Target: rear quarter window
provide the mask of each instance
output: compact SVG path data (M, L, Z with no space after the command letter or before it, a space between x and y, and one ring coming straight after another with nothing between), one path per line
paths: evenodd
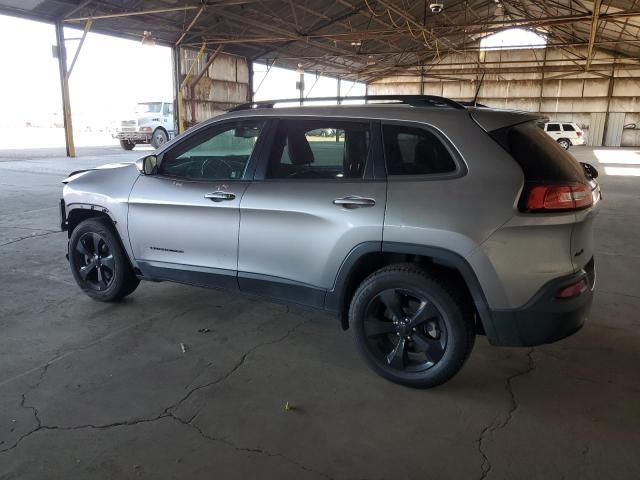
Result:
M389 124L383 124L383 135L387 174L393 176L450 174L457 171L457 165L449 151L438 137L428 129L424 128L405 125Z
M556 182L572 182L587 183L582 167L571 155L536 126L536 121L515 125L489 132L490 136L509 152L522 169L527 182L545 183Z

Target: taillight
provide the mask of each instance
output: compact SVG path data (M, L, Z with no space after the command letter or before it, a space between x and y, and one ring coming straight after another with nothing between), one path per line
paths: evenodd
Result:
M576 136L577 134L580 138L582 136L582 132L578 131L577 133L576 131Z
M575 210L591 206L593 202L591 190L588 185L578 184L566 184L564 185L536 185L530 188L527 195L526 210L535 212L540 211Z
M578 281L568 286L564 287L557 291L556 298L561 299L566 299L575 297L583 293L587 288L587 281L583 278Z

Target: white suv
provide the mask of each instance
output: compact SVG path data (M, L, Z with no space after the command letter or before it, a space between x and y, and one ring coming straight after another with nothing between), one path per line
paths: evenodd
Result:
M560 145L565 149L569 149L570 146L575 145L585 145L585 138L584 133L577 124L572 123L549 122L544 124L544 131Z

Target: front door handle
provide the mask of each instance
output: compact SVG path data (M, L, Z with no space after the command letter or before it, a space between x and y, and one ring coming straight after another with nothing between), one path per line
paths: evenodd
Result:
M353 208L370 207L375 205L375 199L357 196L347 196L345 197L337 198L333 200L333 204L342 206L345 208Z
M227 201L232 200L236 198L236 195L232 193L220 191L218 191L214 192L208 193L204 195L204 198L210 199L212 201L216 202Z

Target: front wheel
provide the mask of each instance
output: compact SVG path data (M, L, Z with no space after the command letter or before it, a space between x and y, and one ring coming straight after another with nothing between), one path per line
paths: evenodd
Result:
M135 146L135 143L131 141L127 140L120 140L120 145L124 150L128 151L132 150Z
M74 230L69 241L69 261L72 273L78 285L90 297L100 301L108 302L118 300L130 294L137 288L139 281L134 272L116 234L108 221L103 219L92 218L81 222Z
M475 336L474 322L468 303L457 295L445 282L438 281L418 266L411 264L399 264L383 268L366 278L355 292L349 311L349 324L359 351L371 368L384 378L406 386L426 388L436 386L449 380L461 369L473 347Z
M567 139L559 139L558 142L559 145L566 150L567 150L570 148L571 144L571 142Z
M168 141L168 137L167 133L163 130L159 128L154 131L154 132L152 136L151 143L153 147L157 149L158 148L163 145Z

